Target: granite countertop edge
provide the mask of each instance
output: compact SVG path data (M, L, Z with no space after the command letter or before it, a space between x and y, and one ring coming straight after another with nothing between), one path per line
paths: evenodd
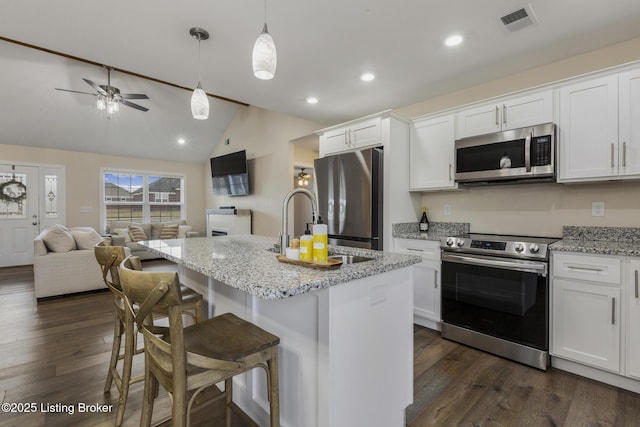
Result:
M220 237L196 237L196 238L138 242L143 247L169 260L206 276L252 295L265 299L283 299L363 278L410 266L422 261L422 257L363 249L329 245L329 254L357 255L374 258L370 261L343 265L339 268L323 270L279 262L276 258L276 253L272 251L274 239L252 235L236 235Z
M613 241L585 240L563 239L553 243L549 247L550 251L563 252L570 252L605 255L630 256L640 256L640 242L621 242Z

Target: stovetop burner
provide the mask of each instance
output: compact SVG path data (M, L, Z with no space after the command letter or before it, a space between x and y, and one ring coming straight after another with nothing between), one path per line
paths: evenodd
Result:
M548 259L548 245L560 239L556 238L487 234L476 234L472 233L462 235L445 237L441 241L441 248L446 251L451 251L482 254L494 256L501 256L513 258L534 259Z

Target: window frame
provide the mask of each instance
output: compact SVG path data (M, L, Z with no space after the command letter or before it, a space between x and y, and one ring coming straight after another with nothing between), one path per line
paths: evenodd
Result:
M155 205L160 204L180 207L180 220L186 220L186 214L187 199L186 192L186 174L152 171L114 168L101 167L100 172L100 179L101 187L100 192L101 222L103 230L106 230L107 225L107 207L111 205L120 205L125 204L138 205L142 205L142 223L151 223L151 205ZM144 177L142 185L143 193L142 202L107 201L105 191L105 174L121 174L136 175ZM180 179L180 202L150 202L149 177L154 177Z

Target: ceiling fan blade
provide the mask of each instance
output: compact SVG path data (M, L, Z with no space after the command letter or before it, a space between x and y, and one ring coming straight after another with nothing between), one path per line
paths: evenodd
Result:
M149 99L149 97L145 94L135 94L131 93L127 94L126 93L124 94L120 94L120 96L124 99Z
M120 103L121 103L132 108L134 108L144 112L148 111L149 109L145 107L139 105L125 100L121 100Z
M98 85L95 83L87 79L83 78L84 81L95 89L100 94L104 96L108 96L108 93Z
M66 89L58 88L53 88L60 91L65 91L69 92L82 94L86 94L94 96L98 95L94 93L93 93L78 91Z

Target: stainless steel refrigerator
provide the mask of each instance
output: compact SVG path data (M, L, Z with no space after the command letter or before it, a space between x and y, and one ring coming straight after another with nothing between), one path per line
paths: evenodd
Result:
M382 213L383 203L383 151L380 147L359 151L334 155L316 159L314 165L319 214L323 222L328 225L329 244L383 250L383 217Z

